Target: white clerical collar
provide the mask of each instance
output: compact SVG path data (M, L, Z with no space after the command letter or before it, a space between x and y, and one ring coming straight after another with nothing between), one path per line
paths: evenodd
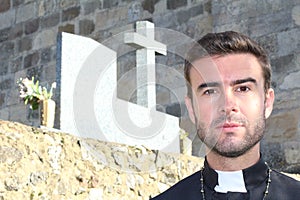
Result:
M229 192L237 192L246 193L247 191L245 185L243 174L242 170L238 171L230 172L219 171L215 170L218 174L218 185L216 185L214 189L215 189L216 192L226 193Z

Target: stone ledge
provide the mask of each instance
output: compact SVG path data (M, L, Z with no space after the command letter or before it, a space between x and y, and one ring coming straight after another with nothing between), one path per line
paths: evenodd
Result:
M119 144L79 138L63 133L43 128L36 128L24 125L19 123L6 121L0 121L0 140L1 138L0 153L1 157L0 162L0 195L5 199L120 199L149 199L150 195L154 196L162 192L180 180L200 169L203 163L202 159L190 156L186 156L178 154L168 154L155 150L150 150L143 147L134 147Z

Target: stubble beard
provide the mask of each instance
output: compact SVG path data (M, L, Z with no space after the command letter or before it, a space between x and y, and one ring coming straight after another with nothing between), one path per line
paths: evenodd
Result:
M221 156L233 158L238 157L244 154L254 147L264 136L265 125L266 121L264 111L261 116L253 122L252 127L247 119L238 117L226 116L222 116L215 120L211 123L210 127L207 127L197 119L196 120L197 133L201 141L206 145L208 149L213 151ZM244 137L238 144L231 141L231 136L232 138L234 133L226 133L225 140L219 141L220 134L221 134L220 130L216 130L216 127L222 123L224 123L229 117L231 121L240 123L244 125L245 129Z

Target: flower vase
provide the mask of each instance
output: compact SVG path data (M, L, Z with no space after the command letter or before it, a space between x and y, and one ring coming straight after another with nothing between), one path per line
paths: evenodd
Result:
M55 101L51 99L46 99L48 100L43 100L41 103L41 115L42 113L41 122L42 126L49 127L49 128L53 128L54 124L55 112Z

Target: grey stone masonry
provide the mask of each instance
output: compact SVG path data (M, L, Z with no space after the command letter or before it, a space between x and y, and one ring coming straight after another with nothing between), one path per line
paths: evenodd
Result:
M114 0L0 0L0 118L7 120L18 121L30 125L40 125L40 115L38 111L32 111L19 99L16 82L20 77L33 76L39 79L42 84L50 84L57 79L56 75L57 35L62 31L92 38L100 43L113 36L133 28L136 21L147 20L154 23L158 27L179 32L196 40L208 32L216 32L228 30L239 31L252 37L266 48L270 56L273 72L273 79L272 83L276 96L273 113L267 121L267 130L261 150L267 154L266 159L272 167L282 170L294 171L300 168L300 155L294 152L300 152L300 87L300 38L300 4L299 0L281 0L267 1L253 0L249 1L237 0ZM191 133L189 137L195 141L193 151L194 155L200 155L198 150L200 144L195 135L194 128L188 118L184 105L184 83L172 74L163 74L163 70L157 69L156 78L160 85L156 88L158 109L175 115L181 115L181 126ZM168 52L165 59L155 56L160 65L173 66L181 75L183 71L182 65L183 58ZM135 66L134 59L124 57L118 73L127 73ZM180 48L183 41L176 40L170 49ZM131 85L135 77L127 78L125 85ZM59 128L60 124L57 120L54 127ZM57 94L55 98L59 106Z

